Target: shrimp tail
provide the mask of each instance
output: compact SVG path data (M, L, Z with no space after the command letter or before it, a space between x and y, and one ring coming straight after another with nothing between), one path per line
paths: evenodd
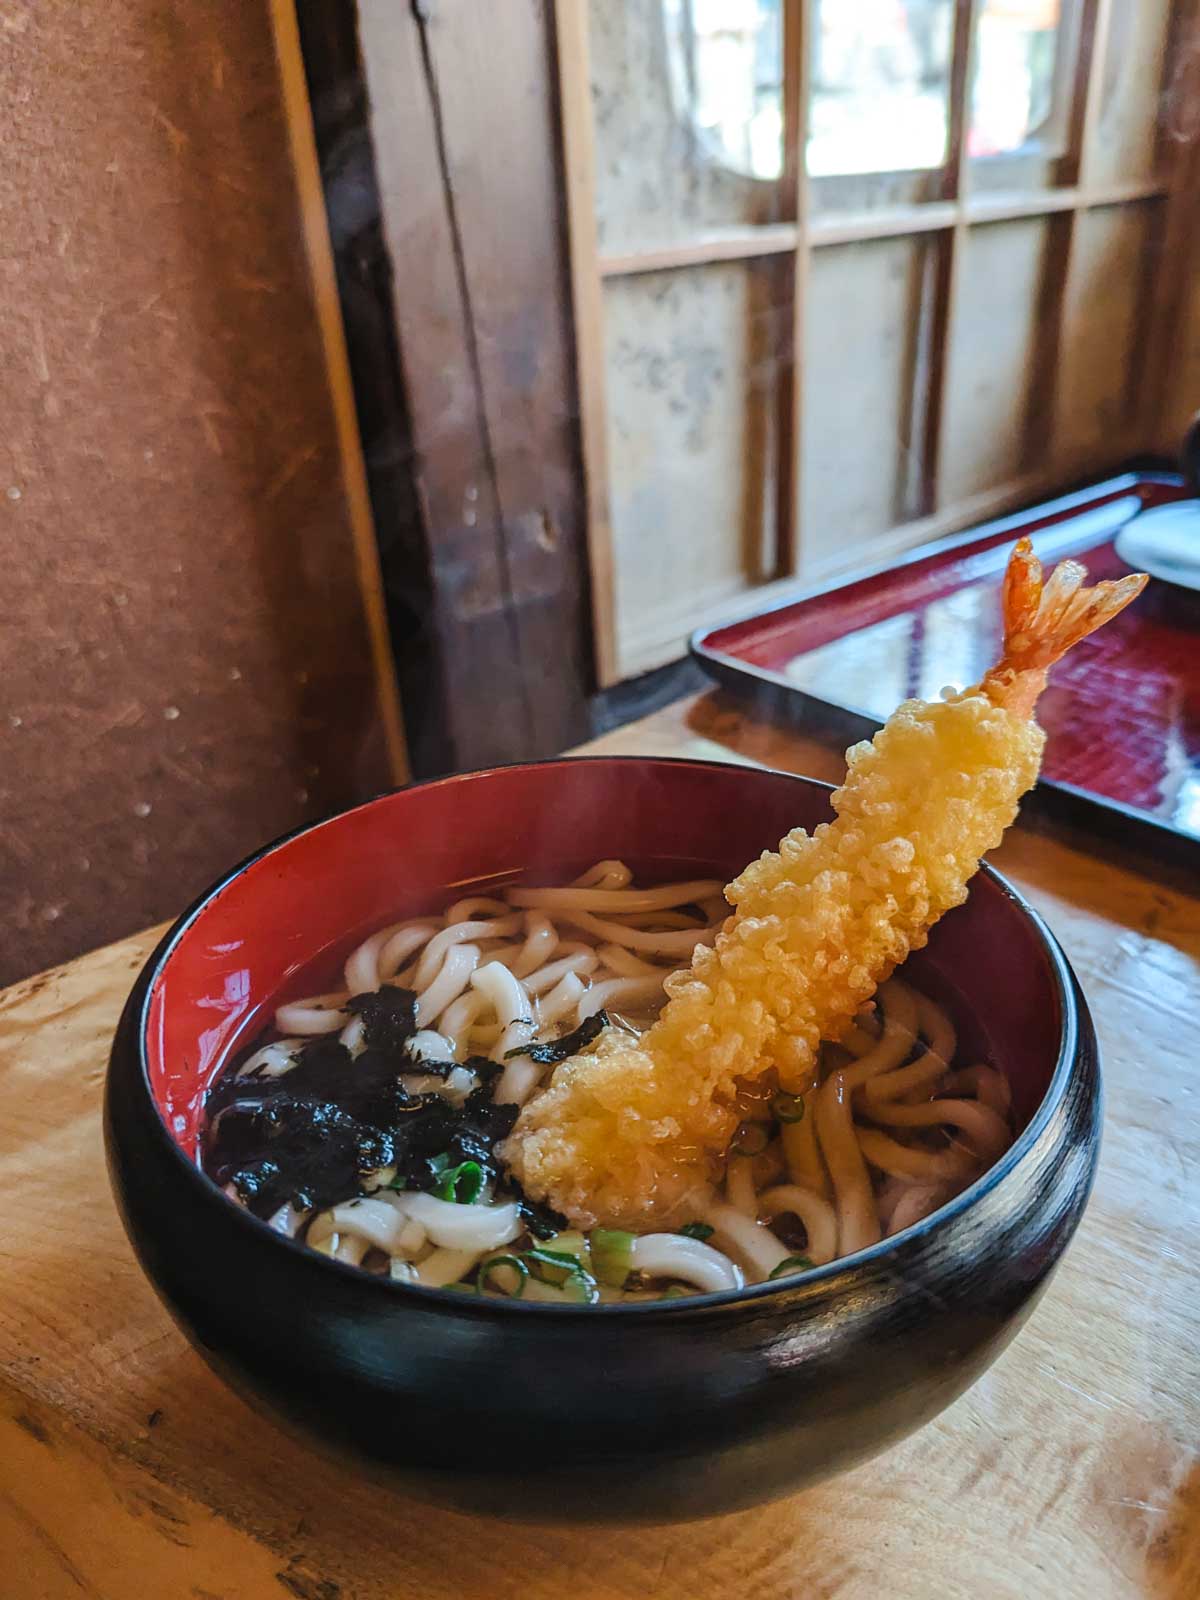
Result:
M979 688L995 704L1024 717L1031 717L1037 700L1045 686L1049 668L1072 647L1115 616L1141 592L1148 580L1144 572L1086 587L1087 569L1073 559L1058 563L1048 580L1043 583L1042 567L1028 538L1021 538L1014 547L1006 571L1003 588L1004 649L1000 661L988 671Z

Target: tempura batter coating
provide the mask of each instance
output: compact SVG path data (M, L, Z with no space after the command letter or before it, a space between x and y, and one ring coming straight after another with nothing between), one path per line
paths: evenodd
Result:
M667 979L668 1004L637 1043L615 1029L606 1030L592 1052L570 1058L524 1109L504 1156L530 1196L547 1201L581 1226L680 1221L705 1187L739 1120L731 1103L740 1083L774 1065L783 1087L798 1091L811 1081L821 1040L837 1039L876 988L917 947L943 912L961 903L982 855L999 843L1039 770L1045 736L1030 715L1049 660L1135 594L1141 585L1080 590L1081 568L1045 586L1056 635L1035 626L1043 594L1039 569L1026 545L1018 548L1006 583L1006 657L978 688L937 703L910 701L899 708L875 738L848 751L848 779L832 800L838 819L808 835L799 828L745 870L725 891L735 910L712 949L697 948L691 967Z
M730 1105L740 1078L752 1077L776 1064L783 1086L799 1089L810 1079L821 1039L835 1037L910 950L923 946L937 917L963 900L982 854L997 844L1038 771L1044 737L1040 729L974 693L940 705L909 701L874 739L848 751L848 779L832 800L839 819L808 834L797 828L730 885L726 894L737 913L710 949L698 949L692 967L668 979L669 1003L638 1044L612 1029L591 1053L559 1066L546 1090L527 1107L516 1129L512 1165L528 1192L548 1199L579 1225L639 1225L677 1210L706 1179L705 1152L724 1150L739 1119Z

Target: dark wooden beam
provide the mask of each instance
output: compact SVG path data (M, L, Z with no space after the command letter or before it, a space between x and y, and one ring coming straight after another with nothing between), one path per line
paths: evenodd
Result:
M358 36L367 93L379 233L390 276L392 359L403 418L396 466L410 481L390 491L406 502L396 524L400 577L388 583L392 601L406 610L397 644L414 765L460 768L549 754L587 735L592 653L585 605L585 531L550 19L542 0L514 0L500 8L460 0L404 5L391 0L358 0ZM387 571L388 518L381 534Z
M549 7L536 0L505 5L503 22L469 0L408 4L379 0L296 0L412 764L417 776L551 753L587 736L593 673L586 596L585 518Z
M436 629L434 584L414 470L414 448L393 318L391 265L384 239L365 84L359 48L356 7L341 0L295 0L365 462L367 472L395 663L406 722L411 764L416 777L450 770L456 762L444 711L446 690Z

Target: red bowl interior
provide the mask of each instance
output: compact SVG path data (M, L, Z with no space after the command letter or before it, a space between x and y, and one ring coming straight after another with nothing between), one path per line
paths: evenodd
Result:
M523 875L558 881L605 857L624 858L643 881L687 878L702 870L729 878L798 823L811 828L832 816L825 786L777 773L728 765L616 757L557 761L459 776L390 794L310 828L263 853L205 899L175 940L152 986L145 1043L150 1086L162 1118L180 1148L194 1158L203 1096L231 1049L263 1028L279 1000L335 984L337 968L353 946L376 926L437 907L471 887ZM1045 1092L1059 1054L1063 1021L1060 996L1039 925L995 877L979 875L964 906L947 915L913 965L916 982L951 1006L965 1047L1006 1070L1012 1085L1019 1128L1029 1120Z

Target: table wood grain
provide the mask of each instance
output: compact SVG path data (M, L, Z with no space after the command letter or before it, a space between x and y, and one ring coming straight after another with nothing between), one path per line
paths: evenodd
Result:
M100 1141L100 1097L107 1050L121 1004L158 931L121 942L7 990L0 1006L0 1596L176 1600L371 1600L392 1596L694 1600L872 1600L1023 1600L1044 1595L1079 1600L1195 1600L1200 1593L1200 1221L1197 1021L1200 1016L1200 901L1098 858L1080 843L1016 828L995 857L1050 921L1079 973L1098 1021L1107 1085L1106 1135L1095 1195L1073 1247L1027 1327L984 1379L930 1426L874 1462L783 1503L730 1517L674 1527L600 1531L503 1527L417 1505L370 1479L334 1467L260 1418L211 1375L171 1323L133 1261L110 1198ZM837 777L839 753L749 716L713 694L675 706L599 740L588 751L704 755Z

